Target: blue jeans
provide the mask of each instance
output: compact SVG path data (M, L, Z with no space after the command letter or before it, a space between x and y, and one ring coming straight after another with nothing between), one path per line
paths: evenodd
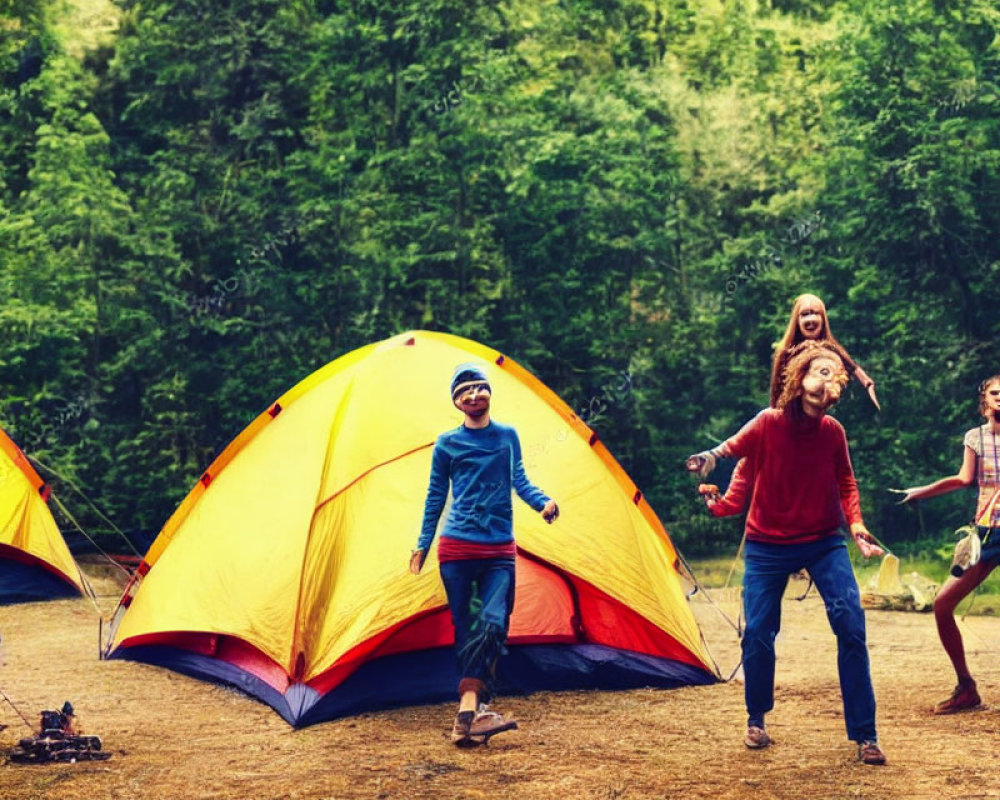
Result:
M442 562L439 568L446 593L455 631L455 644L461 678L481 681L485 688L480 699L486 703L493 692L496 661L503 654L514 600L515 580L514 558L496 558L492 559L474 559Z
M1000 563L1000 527L990 527L977 525L976 528L981 540L981 549L980 562L987 562Z
M832 535L815 542L785 545L747 541L745 549L745 570L743 582L746 625L742 641L745 678L745 696L748 715L752 718L772 710L774 704L775 640L780 628L781 600L790 574L801 569L808 571L825 603L827 616L838 643L838 667L847 736L854 741L874 740L876 736L874 695L871 681L864 612L861 607L858 586L851 567L845 539L839 535Z

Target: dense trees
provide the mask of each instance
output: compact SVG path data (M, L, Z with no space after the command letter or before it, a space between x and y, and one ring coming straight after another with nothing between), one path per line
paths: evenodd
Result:
M734 430L766 402L769 357L796 294L814 290L826 299L836 334L879 383L881 417L855 388L836 412L848 428L872 529L893 544L946 532L966 514L962 499L934 501L918 516L893 506L885 487L920 481L955 469L961 431L975 423L973 390L979 377L998 371L998 281L1000 18L989 2L714 3L673 0L472 3L462 0L118 3L115 37L82 47L78 28L58 25L66 6L22 0L6 3L0 48L0 345L0 421L22 445L81 486L126 529L156 530L214 454L277 394L325 362L361 344L416 327L451 331L490 343L525 364L579 409L623 462L687 551L734 541L736 525L707 521L680 466L683 456Z

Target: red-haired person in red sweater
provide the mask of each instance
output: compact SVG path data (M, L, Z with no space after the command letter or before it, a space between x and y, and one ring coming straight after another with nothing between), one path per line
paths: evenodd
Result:
M786 329L780 341L775 344L775 353L773 358L770 394L770 406L776 407L783 390L785 369L791 356L803 342L811 340L832 347L842 361L849 374L855 377L868 392L875 406L880 409L875 393L875 383L853 359L834 336L830 328L825 305L817 295L805 293L795 299ZM748 495L752 491L753 477L745 460L741 460L735 468L724 496L710 490L711 484L702 484L699 488L709 510L716 517L735 515L744 512Z
M887 761L877 742L874 699L866 641L865 619L843 532L846 524L864 556L881 554L864 525L844 429L825 411L837 401L848 379L842 360L833 348L817 342L804 342L789 358L777 407L764 410L718 448L690 457L687 467L709 474L718 456L745 458L754 482L746 524L745 568L743 583L746 626L742 641L748 721L745 745L756 750L771 744L763 718L773 707L775 662L774 642L780 628L781 601L790 574L806 568L824 600L828 617L838 642L838 667L848 737L858 743L858 757L864 764L881 765Z

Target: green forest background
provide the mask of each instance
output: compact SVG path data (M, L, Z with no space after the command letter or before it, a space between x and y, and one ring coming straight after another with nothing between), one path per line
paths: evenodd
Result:
M269 402L323 364L361 345L414 328L449 331L494 346L532 371L584 415L643 491L685 553L734 549L740 522L709 520L681 463L687 454L714 444L766 405L771 353L797 294L811 290L826 300L833 332L877 383L881 415L855 382L835 412L848 431L866 519L873 532L895 550L942 542L972 513L968 492L903 509L887 491L957 472L963 431L977 424L976 386L1000 368L1000 14L993 0L205 0L174 2L0 0L0 423L30 455L55 472L54 487L91 535L110 538L110 528L83 496L139 541L156 532L216 454Z

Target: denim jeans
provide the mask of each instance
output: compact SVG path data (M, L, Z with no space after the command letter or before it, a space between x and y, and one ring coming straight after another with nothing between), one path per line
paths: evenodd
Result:
M980 562L993 562L995 565L1000 563L1000 527L990 527L977 525L976 528L981 540L981 549Z
M514 599L515 581L514 558L492 558L449 561L440 563L440 572L446 593L455 631L455 644L461 678L476 678L487 686L487 696L492 694L497 658L503 653Z
M845 537L832 535L815 542L784 545L747 541L745 549L744 602L746 625L742 641L745 678L745 696L748 715L752 717L769 712L774 706L775 639L780 628L781 600L790 574L802 569L808 570L825 604L828 620L837 639L839 676L847 735L853 741L875 740L876 736L874 695L871 681L864 612L861 607L859 589L850 564Z

